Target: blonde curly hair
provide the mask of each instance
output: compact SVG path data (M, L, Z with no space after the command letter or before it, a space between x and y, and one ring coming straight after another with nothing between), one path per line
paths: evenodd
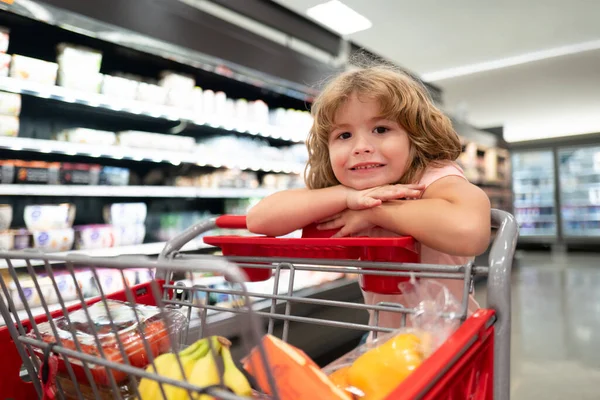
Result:
M311 111L314 121L308 136L307 143L309 157L305 172L305 180L308 188L315 189L339 185L333 171L329 156L328 142L337 111L354 94L373 98L379 102L383 117L395 121L407 131L411 146L410 151L409 164L404 174L397 183L407 184L418 182L427 167L439 165L443 160L455 161L461 153L461 143L459 137L453 128L450 119L437 108L422 85L411 77L391 66L377 65L344 72L328 83L313 103Z

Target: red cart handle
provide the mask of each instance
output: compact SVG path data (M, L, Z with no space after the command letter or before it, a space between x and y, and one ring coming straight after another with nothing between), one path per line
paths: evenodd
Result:
M224 215L217 217L215 223L218 228L229 229L247 229L246 216L240 215Z

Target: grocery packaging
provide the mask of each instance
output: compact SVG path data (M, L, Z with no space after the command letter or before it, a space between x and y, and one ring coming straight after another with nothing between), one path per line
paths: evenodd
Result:
M10 65L12 58L12 56L8 54L0 53L0 77L8 77L10 72Z
M12 184L14 181L14 160L0 160L0 184Z
M20 55L14 54L12 58L10 70L10 76L14 78L25 80L47 85L54 85L57 78L58 64L45 61Z
M98 93L103 77L99 72L102 60L102 53L98 51L82 47L62 43L58 45L58 55L57 59L59 67L58 76L58 85L77 90Z
M90 384L81 382L74 383L69 376L58 375L55 380L61 387L65 400L112 400L116 397L113 391L112 387L96 386L98 397L96 395ZM134 385L131 381L127 380L124 383L117 387L121 400L136 400L137 398Z
M176 354L172 353L163 354L156 359L153 366L149 365L145 372L156 374L168 378L181 381L185 381L202 388L223 384L229 390L239 396L248 396L252 395L252 389L248 381L242 372L238 370L231 356L230 350L231 342L225 338L216 336L201 339ZM155 394L160 391L159 384L154 380L143 378L140 382L138 390L142 399L156 398ZM167 399L177 399L187 397L187 390L170 385L162 385ZM207 395L198 397L206 400L213 398ZM180 363L183 368L178 368Z
M124 99L130 100L134 100L137 96L139 82L135 80L130 79L123 77L107 75L104 75L101 87L101 93L112 96L117 97Z
M161 311L157 306L133 305L119 301L107 300L108 309L102 301L86 307L90 317L89 321L85 310L70 311L68 318L61 316L51 321L38 324L42 340L48 343L56 342L52 327L54 325L64 347L76 350L72 335L76 337L82 350L89 355L101 357L96 341L98 337L105 358L114 362L123 363L124 361L117 339L122 343L125 355L132 366L142 368L148 366L149 358L143 340L147 341L153 358L171 350L171 338L179 343L182 329L188 322L181 312L174 310ZM98 385L110 386L110 379L106 369L98 365L88 364L94 380ZM81 361L74 358L69 359L78 382L88 383ZM114 369L110 372L118 384L124 384L128 377L127 373ZM58 359L58 374L69 377L63 359ZM37 347L33 349L39 357L43 357L43 351ZM113 331L109 317L110 313L117 331ZM33 330L27 335L35 337Z
M21 95L12 93L4 92L0 92L0 115L11 116L15 117L19 116L21 109ZM4 120L0 120L0 125L3 124Z
M48 301L48 296L55 290L50 279L46 277L39 277L37 280L37 288L34 281L27 272L18 272L17 275L18 281L22 291L23 298L19 293L17 286L12 279L9 282L8 289L16 310L24 309L27 304L30 308L42 306L41 299Z
M136 203L114 203L104 207L103 212L104 221L108 224L119 225L127 225L144 224L147 214L147 205L141 201Z
M39 231L33 231L32 233L34 245L34 248L42 250L46 252L64 252L72 249L74 241L74 230L71 228L66 228L62 229L58 229Z
M393 332L381 335L374 340L370 337L367 343L348 353L324 368L324 371L337 386L357 398L374 399L384 399L430 356L459 326L460 304L451 294L448 288L433 280L418 281L413 280L401 284L402 288L404 306L415 311L408 316L412 328L403 327Z
M123 246L130 246L142 244L144 240L146 233L146 229L144 224L135 224L131 225L113 225L114 241L114 247Z
M139 131L123 131L118 133L118 137L119 145L129 147L179 151L190 152L195 150L196 142L193 137L165 134L152 133Z
M187 108L189 108L194 111L194 116L197 117L201 116L203 112L203 99L204 97L202 88L198 87L194 87L191 97L191 102Z
M91 129L83 128L72 128L74 129L69 129L59 132L56 136L56 140L76 143L80 143L100 145L114 145L116 142L116 134L113 132Z
M95 225L84 225L75 227L75 249L80 250L85 250L107 248L115 247L115 237L113 227L110 225L101 225L97 224Z
M100 172L99 185L121 186L125 186L129 184L130 177L130 173L129 169L125 168L117 167L104 166Z
M7 136L14 137L18 136L20 124L19 118L12 116L0 115L0 136Z
M76 209L74 204L62 203L64 204L46 205L29 205L24 208L24 221L29 230L48 230L63 229L72 227L75 216Z
M3 251L12 250L14 246L13 237L13 236L12 232L6 230L4 231L0 231L0 250Z
M6 53L8 50L9 45L10 33L9 29L4 27L0 27L0 53Z
M9 204L0 204L0 231L7 230L10 226L12 221L13 215L13 209L11 205Z
M163 87L170 90L183 91L190 91L194 89L195 85L195 80L194 76L176 73L169 71L163 71L160 75L159 86Z
M38 161L31 161L13 160L15 178L14 183L48 184L52 184L54 185L59 183L60 163L51 162L53 163Z
M70 163L62 163L60 170L60 184L85 185L98 185L100 176L101 166L96 164Z
M30 248L32 247L32 234L28 230L24 229L15 229L10 231L12 236L13 250L20 250Z
M271 335L264 335L262 342L277 389L279 397L283 400L313 400L317 392L322 399L340 399L351 400L353 396L334 385L313 361L302 351ZM261 358L258 348L254 348L243 362L244 369L253 376L260 388L266 393L272 396L273 392L270 386L266 370Z
M164 105L166 102L168 91L167 89L157 85L144 82L140 82L138 85L136 99L140 101L146 102L159 105Z

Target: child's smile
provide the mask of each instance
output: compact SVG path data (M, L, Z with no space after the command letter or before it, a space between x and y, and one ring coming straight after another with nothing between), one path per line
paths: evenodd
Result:
M353 94L337 112L335 120L335 127L329 138L329 154L334 174L342 185L359 190L398 182L406 170L410 156L410 144L407 133L397 122L389 120L381 116L379 103L374 99L364 96Z

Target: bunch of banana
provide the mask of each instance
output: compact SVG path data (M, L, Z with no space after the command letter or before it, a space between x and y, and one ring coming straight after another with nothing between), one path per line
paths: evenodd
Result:
M199 340L177 354L169 353L161 355L155 359L156 371L151 363L145 370L150 373L156 373L161 376L191 383L200 387L205 387L222 384L216 358L212 355L217 355L222 359L223 371L222 383L237 395L244 396L250 396L252 391L249 383L243 373L237 369L230 352L231 343L225 337L214 336ZM138 389L141 400L170 400L189 399L188 391L182 388L163 384L164 396L157 381L144 378L140 382ZM207 400L214 398L208 395L195 395L194 400ZM183 377L177 361L178 356L184 371Z

